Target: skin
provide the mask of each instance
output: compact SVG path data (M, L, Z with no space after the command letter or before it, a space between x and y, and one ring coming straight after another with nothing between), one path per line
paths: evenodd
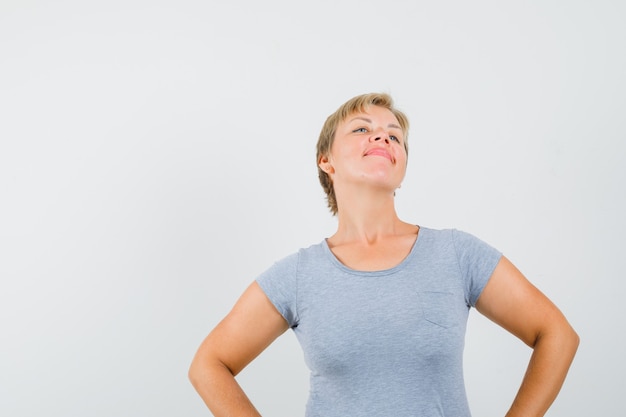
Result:
M534 350L521 386L506 417L544 416L560 390L579 344L579 337L556 306L526 279L518 269L507 259L502 257L476 305L478 311L516 336Z
M352 269L372 271L390 268L400 263L408 254L419 232L419 227L399 220L395 210L394 193L404 179L407 158L403 144L403 134L395 117L389 110L373 105L364 112L350 116L338 126L334 142L329 155L320 157L319 165L332 179L338 202L338 230L326 242L339 260ZM505 417L542 417L558 394L574 356L579 342L578 336L555 305L529 282L509 260L502 257L477 303L477 310L516 336L534 350L517 396ZM252 283L236 303L231 311L206 338L198 349L189 371L190 380L211 411L216 416L260 416L234 378L237 374L288 328L287 323L256 283Z

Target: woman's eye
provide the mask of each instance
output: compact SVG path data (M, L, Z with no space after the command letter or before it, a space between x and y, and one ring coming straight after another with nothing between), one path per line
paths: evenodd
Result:
M355 133L363 133L367 132L367 129L363 127L359 128L356 129L352 131Z
M396 142L400 143L400 142L399 138L393 135L391 135L389 136L390 140L396 141Z

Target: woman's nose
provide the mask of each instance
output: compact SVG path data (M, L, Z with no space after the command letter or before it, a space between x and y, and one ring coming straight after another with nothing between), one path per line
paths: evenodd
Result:
M383 130L382 129L380 130L374 131L371 137L370 138L371 141L383 141L388 144L389 143L390 143L389 139L389 135Z

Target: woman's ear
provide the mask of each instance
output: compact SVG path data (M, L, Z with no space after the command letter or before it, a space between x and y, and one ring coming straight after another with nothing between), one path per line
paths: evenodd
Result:
M318 164L319 166L325 173L330 174L334 173L334 169L331 164L328 157L326 155L322 155L319 160Z

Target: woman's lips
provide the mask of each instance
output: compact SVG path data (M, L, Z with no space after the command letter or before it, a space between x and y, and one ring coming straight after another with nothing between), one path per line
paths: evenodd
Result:
M386 158L391 161L393 162L393 159L390 153L386 150L382 148L375 148L366 152L365 156L380 156Z

